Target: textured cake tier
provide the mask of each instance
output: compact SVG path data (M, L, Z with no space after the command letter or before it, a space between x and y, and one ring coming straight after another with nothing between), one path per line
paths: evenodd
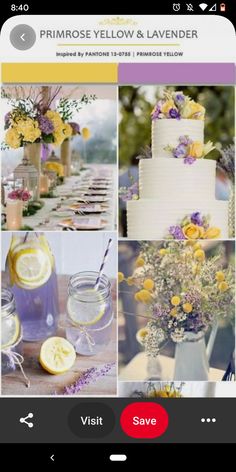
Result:
M200 201L197 195L195 199L195 204L192 199L191 203L184 199L181 201L177 201L172 193L173 202L158 201L154 199L148 199L132 200L127 202L128 237L131 239L163 239L167 237L169 231L169 227L173 225L177 225L184 217L197 211L204 215L210 215L210 226L220 228L221 232L220 239L228 239L228 202L215 200L207 201Z
M152 121L152 158L168 158L172 156L171 151L165 151L164 148L169 145L172 147L176 147L179 143L179 137L186 135L194 141L204 142L204 120L178 119L158 119Z
M215 161L204 159L196 160L192 165L185 164L183 159L168 158L170 159L141 159L139 165L139 184L140 198L150 198L167 201L172 200L181 200L182 203L185 199L189 202L196 201L197 195L200 200L211 200L215 198L216 165Z

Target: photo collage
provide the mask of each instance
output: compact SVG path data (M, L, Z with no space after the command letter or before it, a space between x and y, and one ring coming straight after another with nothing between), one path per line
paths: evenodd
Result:
M136 398L231 397L236 395L235 372L235 197L234 158L235 89L228 85L155 85L151 83L121 85L89 83L52 84L42 83L3 84L1 94L2 133L1 152L1 396L131 397Z

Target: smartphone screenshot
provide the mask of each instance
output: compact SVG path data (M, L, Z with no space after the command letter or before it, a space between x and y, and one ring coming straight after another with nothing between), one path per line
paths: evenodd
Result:
M180 448L187 444L235 444L236 398L235 365L235 31L231 2L194 3L167 2L150 13L136 9L136 15L121 9L80 12L77 6L68 7L26 3L9 3L1 23L0 46L1 105L0 110L1 136L1 317L0 446L6 451L14 447L24 458L30 445L39 465L77 463L79 453L86 465L120 463L131 466L134 459L149 454L150 460L169 445Z

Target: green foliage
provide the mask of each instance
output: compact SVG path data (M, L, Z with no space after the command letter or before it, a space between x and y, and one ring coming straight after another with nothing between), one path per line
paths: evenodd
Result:
M163 86L122 86L119 90L121 120L119 130L119 140L120 148L119 153L120 165L129 165L134 157L139 155L142 148L151 144L151 122L150 115L153 108L160 97L160 92L164 90ZM234 135L234 88L227 86L214 86L210 87L206 86L172 86L165 89L172 90L181 90L206 108L205 133L205 143L209 140L224 147L232 143ZM219 151L216 150L211 152L210 158L219 158Z

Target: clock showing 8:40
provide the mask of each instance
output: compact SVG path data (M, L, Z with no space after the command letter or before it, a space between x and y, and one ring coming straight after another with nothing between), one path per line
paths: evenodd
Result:
M11 4L11 11L20 12L20 11L25 12L27 12L29 9L29 5L27 4L22 4L18 5L14 4Z

